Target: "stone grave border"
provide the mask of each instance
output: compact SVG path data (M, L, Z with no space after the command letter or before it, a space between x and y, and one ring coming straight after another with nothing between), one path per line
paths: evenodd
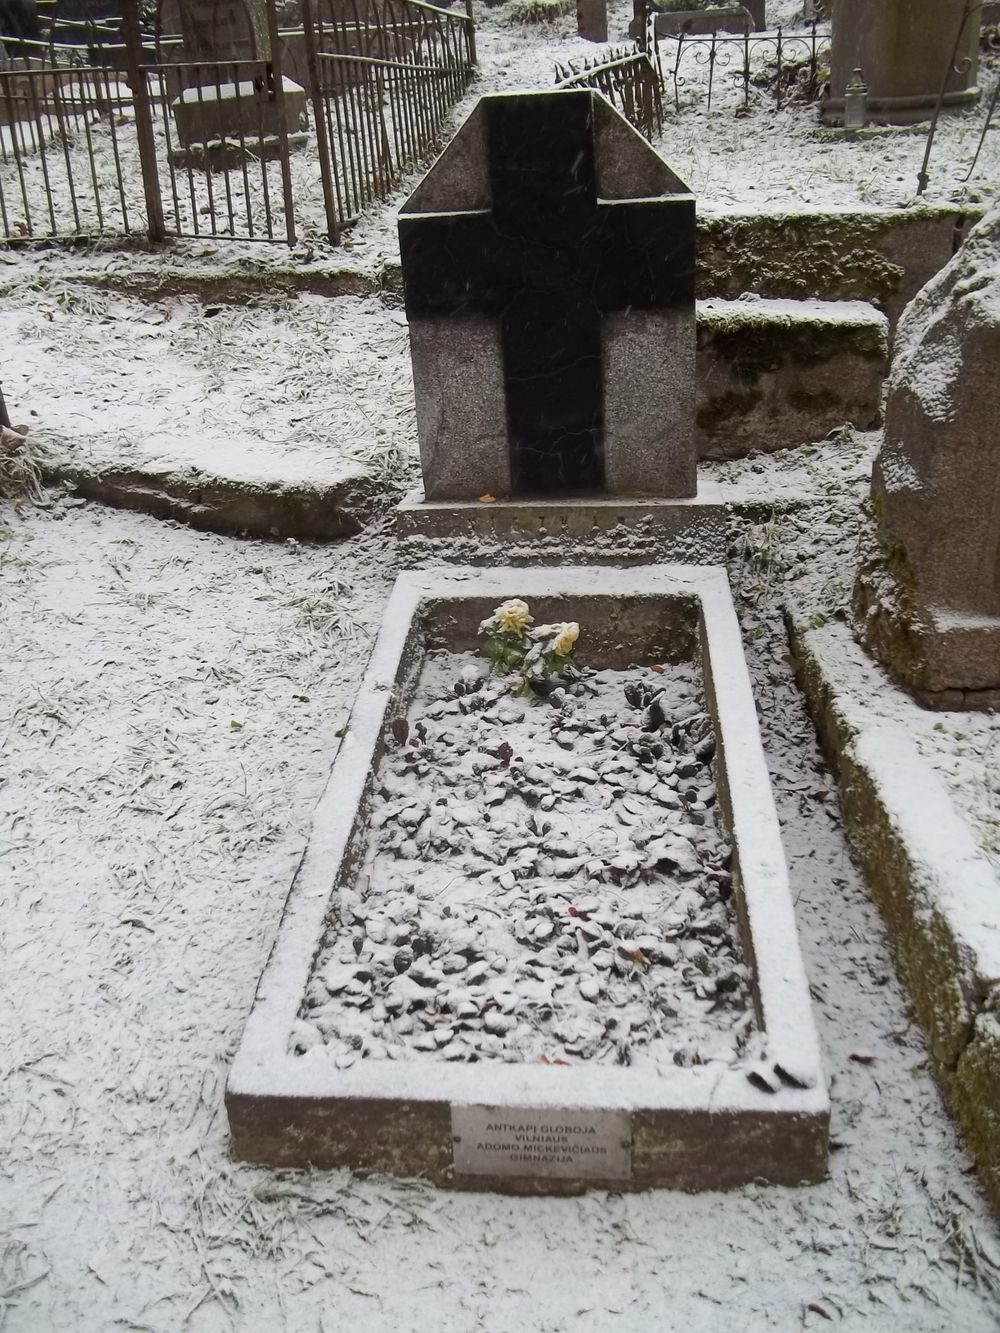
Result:
M866 655L843 624L810 629L808 613L790 605L786 614L799 679L825 752L838 782L847 837L887 928L895 961L926 1039L935 1076L975 1158L980 1176L996 1207L1000 1209L1000 992L1000 879L981 851L943 782L900 723L876 714L871 704L871 672L882 670Z
M286 903L283 919L229 1077L226 1099L235 1156L277 1166L353 1167L427 1178L440 1186L551 1194L598 1188L728 1188L758 1180L787 1184L821 1180L827 1169L829 1104L798 943L785 858L736 616L724 569L676 565L626 569L468 569L399 575L331 777L315 811L312 835ZM737 905L759 1021L767 1034L767 1059L749 1070L704 1066L660 1072L617 1066L563 1068L541 1065L362 1062L339 1072L331 1062L288 1054L289 1039L323 933L331 894L340 876L352 874L366 834L366 797L389 719L407 706L424 652L424 617L434 612L437 625L514 595L531 598L583 599L622 600L631 626L683 625L691 649L700 652L717 739L718 784L733 843ZM473 1116L487 1108L507 1117L534 1111L624 1125L629 1136L628 1175L549 1178L455 1174L452 1114Z

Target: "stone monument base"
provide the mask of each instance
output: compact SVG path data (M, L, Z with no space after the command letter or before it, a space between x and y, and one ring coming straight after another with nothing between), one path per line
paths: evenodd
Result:
M908 609L906 593L881 562L874 562L862 569L855 585L854 606L858 639L923 706L937 710L1000 710L1000 617L969 615L933 607L918 613Z
M179 142L185 151L196 152L219 143L237 145L244 141L248 149L256 154L258 143L278 142L280 135L278 99L270 97L260 78L248 78L237 83L227 82L185 89L171 104ZM283 76L282 85L286 125L290 142L306 138L301 132L307 124L305 91L300 85Z
M480 501L426 501L420 491L409 494L396 510L400 563L406 566L434 564L513 565L651 564L669 561L690 564L724 564L726 541L726 511L718 483L701 478L696 496L683 499L596 496L567 500L551 496Z
M906 126L928 121L932 117L937 101L937 95L871 98L866 102L868 123L877 126ZM963 90L946 92L941 102L942 110L961 110L978 102L982 92L977 85ZM831 97L822 104L821 113L823 124L829 126L842 126L844 119L844 97Z

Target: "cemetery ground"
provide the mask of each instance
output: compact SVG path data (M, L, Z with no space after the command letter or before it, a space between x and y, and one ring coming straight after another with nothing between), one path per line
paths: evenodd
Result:
M366 216L343 252L324 253L309 239L291 256L225 243L177 243L163 256L110 248L2 253L4 384L15 420L30 423L30 472L0 503L0 736L0 927L5 964L0 981L0 1328L287 1329L593 1330L842 1327L980 1331L1000 1326L1000 1233L932 1076L925 1041L896 978L885 929L849 852L835 782L821 756L794 672L808 640L837 654L854 572L871 538L865 502L878 433L844 430L794 450L709 466L734 502L729 564L789 863L799 928L834 1109L830 1178L800 1190L755 1186L729 1194L597 1194L567 1201L440 1193L421 1182L254 1168L230 1160L222 1096L226 1075L395 573L391 506L417 475L406 326L393 282L393 207ZM710 211L738 206L900 204L911 198L923 141L908 133L851 145L809 137L810 110L705 115L693 106L666 129L662 148ZM1000 868L999 724L994 714L924 714L869 667L863 680L876 712L901 726L945 784L983 857ZM310 505L337 510L347 535L334 543L231 537L210 531L215 489L232 496L278 493L276 523ZM482 10L483 90L525 82L549 86L552 56L583 48L562 29L512 33ZM966 112L943 126L932 197L971 203L997 187L997 131L971 188L957 178L982 121ZM79 493L110 470L122 503L188 518L194 526L96 503Z

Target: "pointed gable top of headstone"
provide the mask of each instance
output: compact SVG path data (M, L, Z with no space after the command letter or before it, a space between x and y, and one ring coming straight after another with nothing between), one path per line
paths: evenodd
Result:
M527 99L589 99L592 109L597 193L604 200L651 199L690 195L689 188L639 133L603 95L590 89L520 92L515 96ZM489 211L492 205L487 134L490 103L510 98L511 94L491 94L483 96L446 148L401 208L402 215Z

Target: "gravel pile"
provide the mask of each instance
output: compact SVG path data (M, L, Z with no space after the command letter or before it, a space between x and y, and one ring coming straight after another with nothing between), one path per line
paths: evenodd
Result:
M754 1043L748 969L741 955L731 903L730 850L718 815L713 768L715 741L697 667L580 672L538 685L546 694L518 697L515 682L486 678L481 658L444 652L428 656L409 716L394 720L377 786L364 871L335 896L335 917L316 963L291 1044L300 1054L323 1045L342 1069L364 1058L632 1063L648 1060L682 1065L737 1060Z

